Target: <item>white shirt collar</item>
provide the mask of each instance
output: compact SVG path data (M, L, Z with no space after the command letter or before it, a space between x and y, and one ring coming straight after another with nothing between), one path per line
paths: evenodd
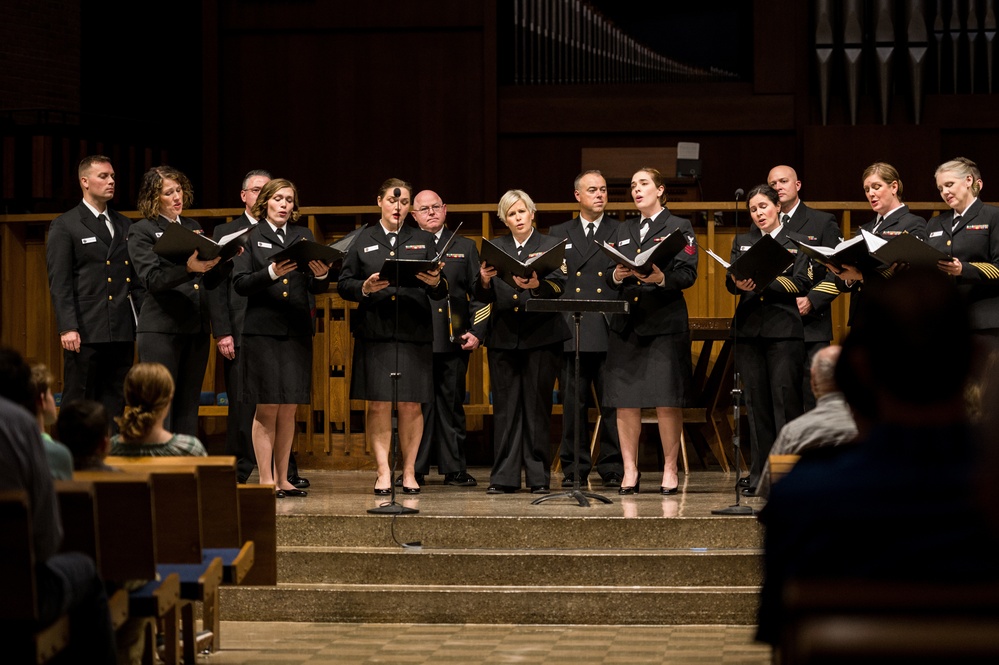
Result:
M268 220L265 220L271 229L273 233L277 234L278 227L272 223ZM281 228L285 228L284 236L285 234L286 238L288 234L287 229L287 225Z
M593 220L588 220L580 214L579 220L585 231L588 224L594 224L594 233L599 229L603 219L604 215L602 212L601 214L597 219Z
M91 211L95 218L99 217L101 214L105 214L110 221L110 216L106 207L105 211L99 211L87 201L83 198L83 204Z
M888 216L889 216L901 208L905 206L905 205L906 204L902 203L896 207L891 210L887 213L881 216L883 220L886 220Z
M971 202L962 212L958 213L961 217L965 216L972 205L977 201L977 197L974 197Z
M790 218L794 215L797 209L800 206L801 202L799 198L798 201L792 209L786 213L782 213L782 215L785 214Z
M533 237L534 230L532 227L531 233L524 241L523 243L518 243L514 237L514 240L516 249L520 249L524 247L529 240Z
M778 236L781 232L783 228L783 224L780 224L767 235L769 235L776 240Z
M259 220L255 219L249 212L244 212L245 215L249 221L251 225L255 226L255 225L259 223Z

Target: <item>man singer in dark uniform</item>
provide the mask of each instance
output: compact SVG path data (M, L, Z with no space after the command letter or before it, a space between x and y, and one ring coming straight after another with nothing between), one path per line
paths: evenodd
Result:
M780 199L780 219L787 230L805 237L802 242L815 246L835 247L841 240L840 230L833 214L808 208L799 198L801 183L794 169L785 165L778 165L771 169L766 182L777 191ZM816 405L810 382L810 365L815 353L830 345L832 338L831 302L840 294L835 285L824 281L827 268L813 261L810 266L812 285L808 293L797 298L797 305L803 321L806 359L802 392L804 411L810 410ZM758 229L754 227L753 232L758 233Z
M565 254L568 276L564 299L615 300L618 293L607 288L606 275L614 269L614 263L595 244L615 237L619 222L602 214L608 198L606 180L598 170L582 172L574 181L575 196L580 206L579 217L554 226L549 230L553 238L566 238ZM583 313L580 323L580 383L577 403L573 403L574 388L575 338L565 341L562 370L559 377L560 394L564 405L563 425L560 456L564 487L571 487L578 472L581 485L586 485L592 463L587 426L580 432L579 469L574 466L574 431L581 411L584 424L592 386L600 403L603 396L603 370L607 355L608 334L607 319L602 313ZM623 465L618 437L616 409L600 405L601 427L598 459L595 467L606 487L620 487L623 474ZM566 314L567 323L572 331L574 324L571 314Z
M444 477L444 484L456 486L476 486L476 480L468 474L465 454L466 424L463 405L465 395L466 375L471 351L478 348L485 336L490 309L472 296L479 269L479 256L474 240L458 236L443 258L445 279L448 285L447 299L430 301L434 330L433 353L434 399L423 404L424 428L415 467L417 480L421 485L424 476L429 473L432 452L436 451L438 470ZM440 196L431 190L424 190L415 195L412 215L421 229L434 235L436 254L441 251L453 234L445 226L447 209Z
M237 457L237 480L243 484L251 473L256 464L252 443L252 430L255 408L253 404L241 404L239 398L239 374L237 357L240 347L241 335L246 313L247 299L233 291L230 275L218 288L210 291L212 332L219 352L223 357L224 380L229 400L228 408L225 453ZM215 227L213 237L216 242L227 235L257 224L259 220L252 217L252 211L261 190L272 178L268 170L250 170L243 178L240 196L245 208L241 215L233 220ZM307 479L299 477L293 451L289 459L288 473L291 484L300 489L310 487Z
M124 407L123 380L134 360L136 317L142 291L130 261L126 240L131 221L107 206L115 194L115 173L108 157L96 155L82 159L78 171L83 200L77 207L52 221L46 244L46 254L49 285L64 354L64 379L63 398L66 403L80 399L89 399L102 402L110 415L121 415Z

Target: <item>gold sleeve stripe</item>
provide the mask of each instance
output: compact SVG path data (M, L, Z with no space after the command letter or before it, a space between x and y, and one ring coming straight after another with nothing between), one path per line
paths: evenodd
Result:
M561 293L562 289L557 283L550 280L545 280L546 283L552 288L555 293Z
M478 324L487 319L491 314L492 304L488 304L477 310L473 318L473 324Z
M990 263L984 262L971 262L971 264L979 270L987 279L999 279L999 268Z
M832 295L838 295L840 292L838 288L833 283L825 282L821 282L815 286L812 290L815 291Z
M775 279L790 293L795 293L799 291L797 284L789 278L781 276L779 276Z
M889 267L884 269L879 270L880 274L885 278L892 278L894 273L891 267Z

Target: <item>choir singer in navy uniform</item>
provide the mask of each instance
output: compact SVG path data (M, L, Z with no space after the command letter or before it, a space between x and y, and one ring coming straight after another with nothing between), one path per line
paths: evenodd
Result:
M121 415L124 407L123 381L134 359L135 313L140 305L142 290L130 260L126 241L131 221L108 206L115 193L115 173L109 158L99 155L85 157L79 164L78 173L83 199L76 208L58 217L51 223L46 243L46 255L49 286L63 350L64 383L63 394L64 404L83 398L102 402L110 415Z
M359 232L342 264L337 289L342 298L359 303L352 318L353 348L350 398L367 400L366 434L374 449L378 468L374 494L380 496L391 494L390 448L392 435L391 412L393 388L392 374L398 372L399 439L402 456L403 493L418 494L420 490L414 469L423 429L422 404L433 400L433 329L430 298L443 299L447 293L447 283L438 269L417 274L422 286L394 287L378 273L387 258L426 260L436 257L434 236L424 231L403 225L411 207L412 185L402 180L390 177L382 184L376 199L382 213L379 222Z
M514 493L520 488L522 468L527 485L535 495L550 493L550 422L554 388L564 341L571 335L560 313L529 313L524 311L526 303L533 298L559 298L565 290L566 264L546 275L533 274L528 280L515 276L516 288L499 278L496 269L482 262L475 292L478 299L493 306L487 343L494 418L494 462L487 492L491 494ZM512 233L495 239L496 246L522 262L554 247L561 241L542 234L533 227L536 206L527 193L520 190L508 190L498 203L498 215Z
M574 393L575 341L572 337L564 344L559 384L564 407L562 439L559 454L563 476L562 487L571 487L577 474L581 485L587 485L587 477L593 467L586 416L592 390L596 395L601 417L598 458L595 467L605 487L620 487L623 476L623 466L618 435L616 410L604 404L605 365L608 345L607 318L602 312L583 313L580 322L580 382L577 402L573 400ZM574 184L574 193L580 208L578 218L553 226L549 232L552 237L567 239L565 254L568 278L564 299L615 300L618 294L606 284L606 278L614 269L614 262L597 245L616 236L619 222L603 214L607 200L607 183L600 171L592 170L577 175ZM575 468L574 439L577 423L584 425L579 433L579 468ZM569 313L564 315L571 331L574 327L573 316Z
M731 259L733 264L766 234L795 255L793 264L760 291L752 279L738 280L730 273L725 280L728 291L740 296L735 315L736 345L736 368L744 385L750 428L751 448L749 486L741 489L744 495L754 495L777 433L786 423L803 414L802 384L805 362L804 327L796 299L809 291L811 284L808 272L808 256L798 251L794 238L802 242L804 237L788 232L780 222L780 202L778 193L768 185L760 184L747 193L747 204L751 218L760 233L751 232L737 235L733 240Z
M210 350L209 297L200 278L219 262L218 258L208 261L199 260L197 250L183 264L178 265L154 252L153 246L170 224L177 223L196 233L203 233L198 221L180 215L184 209L193 204L193 191L189 180L181 171L168 166L150 168L144 175L138 197L138 211L146 218L133 224L128 237L129 253L141 283L147 292L139 313L137 331L138 354L140 362L158 362L167 367L173 377L176 391L166 426L175 433L196 435L200 393Z
M466 423L463 404L465 396L466 376L471 351L477 348L485 337L490 308L475 300L472 293L479 269L479 259L476 244L469 238L457 237L443 258L443 272L448 285L447 299L431 302L434 329L433 356L434 399L423 405L424 427L415 469L417 481L422 484L424 476L429 473L432 454L436 453L438 470L444 477L444 484L456 486L475 486L478 482L468 473L465 453ZM420 228L435 236L434 252L439 254L454 233L445 227L447 207L438 194L430 190L423 190L414 197L413 216Z
M300 217L298 192L294 184L285 178L268 181L261 190L252 210L252 216L260 221L248 235L246 250L236 258L232 282L235 292L246 298L246 313L242 328L242 346L239 359L240 400L243 405L256 405L252 433L252 441L261 484L276 484L277 498L306 496L306 491L295 487L289 479L288 464L296 429L295 416L298 404L310 404L311 392L315 295L327 291L329 266L317 259L301 266L290 260L275 262L270 258L299 240L314 241L310 229L289 223Z
M660 494L677 494L679 484L677 460L681 444L683 409L689 398L692 380L691 344L687 306L682 292L696 282L698 257L693 229L688 220L673 215L665 206L667 199L662 173L646 166L632 176L631 195L641 217L632 217L619 227L613 241L617 250L626 255L650 250L674 232L682 232L688 243L673 256L657 259L649 275L641 275L621 264L616 265L606 281L630 307L628 314L616 314L611 318L608 354L607 403L616 407L624 470L619 495L637 494L640 490L638 459L642 408L655 408L664 460Z
M976 336L987 339L991 350L999 337L999 207L985 204L978 198L980 190L975 163L963 157L940 164L936 171L936 183L942 199L950 208L949 212L930 218L927 226L928 244L953 257L948 261L941 261L938 265L942 271L954 277L958 287L967 300L972 330Z

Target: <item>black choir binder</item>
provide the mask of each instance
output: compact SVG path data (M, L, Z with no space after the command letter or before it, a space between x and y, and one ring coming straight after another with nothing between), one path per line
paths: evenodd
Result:
M653 264L660 261L668 262L682 250L688 243L688 239L681 230L677 229L653 247L629 257L607 243L598 243L602 251L616 263L621 264L644 276L649 275L652 271Z
M707 248L706 253L726 268L729 273L739 280L753 279L756 287L754 292L761 293L765 288L794 263L794 255L767 233L733 263L730 264L715 253Z
M533 273L537 273L539 280L554 271L560 269L564 261L566 239L562 240L555 246L537 255L522 261L504 251L483 237L480 255L480 260L497 269L497 276L514 288L519 288L514 280L514 276L529 279Z

